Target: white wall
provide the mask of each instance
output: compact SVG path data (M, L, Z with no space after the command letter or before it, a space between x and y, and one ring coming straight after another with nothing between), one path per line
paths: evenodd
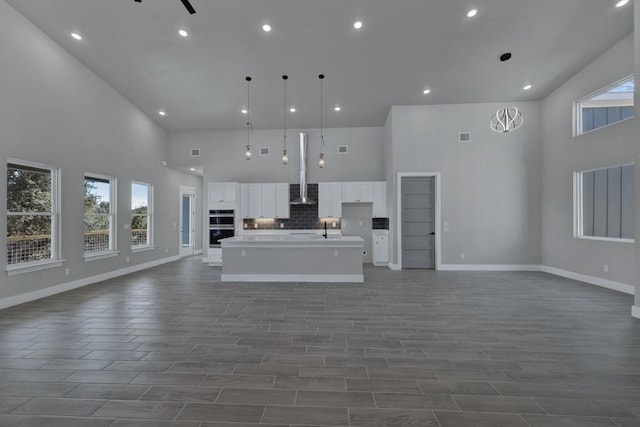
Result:
M179 220L179 184L202 188L198 177L184 175L160 165L167 157L167 134L162 129L13 9L5 1L0 1L0 62L3 68L0 83L0 127L2 134L0 149L0 173L6 177L6 158L12 158L54 165L61 168L61 230L61 255L65 260L64 267L13 276L0 271L0 303L5 299L143 263L162 259L178 254L178 235L173 226ZM85 263L83 255L83 177L85 171L113 176L118 179L118 248L121 252L118 257ZM129 253L130 235L122 226L130 220L130 184L133 179L154 184L156 197L155 210L155 250L136 254ZM0 259L6 260L6 220L0 223ZM0 187L0 215L6 216L6 184ZM70 275L65 277L64 268L70 268ZM125 256L131 256L130 264L125 262Z
M286 166L281 163L283 140L283 130L254 130L251 135L252 161L245 160L244 155L247 138L247 131L209 131L172 133L170 137L169 154L169 165L175 167L199 166L204 168L204 182L233 181L246 183L255 182L286 182L294 184L299 182L299 130L288 130L287 135L287 145L289 162ZM383 149L383 127L371 127L369 128L337 128L324 130L326 166L321 169L317 166L320 149L319 129L308 130L308 182L313 183L328 181L365 181L384 180ZM190 158L190 148L201 148L201 158ZM349 154L337 154L337 145L349 145ZM259 147L270 147L270 156L259 156Z
M636 230L635 234L636 238L635 251L635 277L632 283L635 287L635 301L634 316L640 318L640 174L636 170L636 185L635 204ZM634 49L633 51L635 60L634 67L634 72L635 76L640 76L640 31L634 31ZM633 120L634 129L632 131L635 136L640 135L640 114L638 114L638 109L636 106L636 116ZM635 24L635 28L640 28L640 6L634 4L634 11L635 15L634 20ZM635 158L636 165L640 165L640 144L636 143ZM640 100L640 88L636 84L635 96L635 100Z
M542 103L542 114L543 168L542 174L543 192L542 252L544 265L572 272L632 285L637 279L634 261L635 251L634 244L573 239L573 172L600 167L605 167L633 161L638 152L637 119L627 121L575 137L572 136L572 105L575 100L633 73L634 62L633 35L630 34L544 99ZM602 268L607 263L610 272L605 273Z
M496 103L392 107L393 157L387 165L387 178L391 169L394 189L397 172L440 172L442 176L442 221L449 224L450 231L437 230L442 236L442 264L486 264L539 265L541 260L540 231L540 171L541 163L539 102L523 103ZM522 112L525 122L521 128L509 134L499 134L490 130L489 117L504 105L517 106ZM458 132L471 132L471 142L458 143ZM391 232L395 237L396 221L396 217L390 222ZM399 256L393 247L391 262L396 263Z

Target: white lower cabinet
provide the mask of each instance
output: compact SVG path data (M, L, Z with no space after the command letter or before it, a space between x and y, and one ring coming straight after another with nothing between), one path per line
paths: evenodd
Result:
M209 248L208 251L208 261L209 265L221 265L222 263L222 249L220 248Z
M373 230L373 261L374 265L379 266L384 266L388 265L389 259L389 245L388 230Z

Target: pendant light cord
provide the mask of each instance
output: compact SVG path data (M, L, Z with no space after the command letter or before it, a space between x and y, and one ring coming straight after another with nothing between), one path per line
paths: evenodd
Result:
M250 87L251 77L246 77L247 85L247 145L248 149L250 146L250 137L251 125L250 116L251 112L250 107Z
M287 124L287 81L288 77L287 75L283 75L282 77L284 82L284 106L283 110L284 114L284 128L283 145L283 149L285 153L287 149L286 140L287 136L286 132L287 128L286 122Z
M324 74L320 74L319 76L321 88L320 98L321 110L321 115L320 128L321 136L320 134L321 140L321 147L320 154L323 155L324 153L325 144L324 140L323 131L323 84Z

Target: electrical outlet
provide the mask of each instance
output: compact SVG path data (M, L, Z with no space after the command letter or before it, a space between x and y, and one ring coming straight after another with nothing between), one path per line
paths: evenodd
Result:
M64 273L65 271L65 276L69 276L70 274L70 268L65 268Z
M609 272L609 267L608 265L604 265L603 267L603 271L605 272Z
M334 250L334 257L339 257L339 250Z
M333 228L336 228L337 226L336 222L333 222L332 225Z
M463 259L465 258L465 254L464 253L460 253L460 258Z
M130 258L128 255L126 258L126 263L129 263L130 262Z
M255 223L254 225L254 229L258 229L258 223Z
M242 249L244 250L241 250L241 256L244 257L246 256L246 250Z
M450 231L449 225L447 221L445 221L444 224L444 232L447 233Z
M280 228L283 229L284 229L284 224L282 221L280 224Z
M165 253L168 254L169 253L169 249L167 248L165 248Z

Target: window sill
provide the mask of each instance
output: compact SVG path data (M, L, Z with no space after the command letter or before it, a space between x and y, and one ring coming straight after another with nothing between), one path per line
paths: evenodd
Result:
M58 260L53 260L41 261L25 263L9 265L5 267L5 272L6 270L8 276L12 276L22 274L48 269L60 267L62 266L65 260L60 259Z
M115 257L119 255L119 251L109 251L107 252L85 253L84 256L84 261L89 262L104 259Z
M131 252L134 253L142 252L147 251L154 250L156 246L152 245L145 245L143 246L139 246L131 247Z
M581 240L585 240L602 241L606 242L623 243L628 243L635 244L635 239L610 238L602 237L580 236L579 236L574 238Z

